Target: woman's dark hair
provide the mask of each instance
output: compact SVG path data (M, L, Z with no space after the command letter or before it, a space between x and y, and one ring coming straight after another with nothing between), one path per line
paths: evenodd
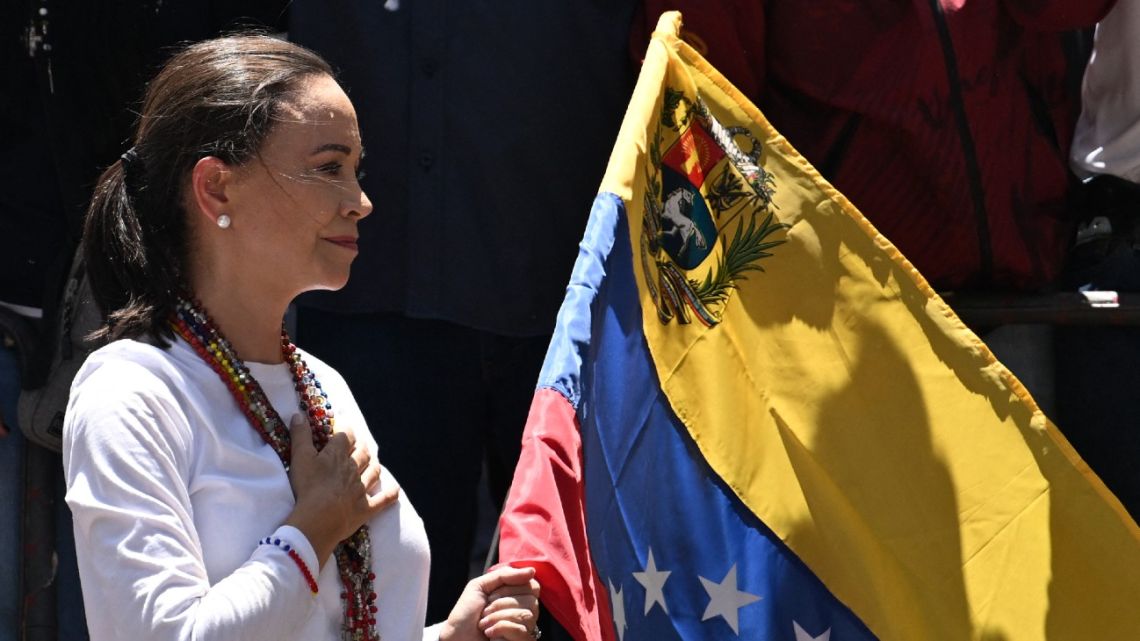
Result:
M193 166L203 157L214 156L231 165L240 165L257 155L274 125L281 110L304 80L315 75L334 75L328 64L318 55L302 47L264 35L237 35L196 43L174 55L148 85L131 148L102 174L93 194L84 229L83 254L94 297L107 323L97 334L112 339L151 336L162 344L174 336L166 323L182 291L186 289L189 225L182 198Z

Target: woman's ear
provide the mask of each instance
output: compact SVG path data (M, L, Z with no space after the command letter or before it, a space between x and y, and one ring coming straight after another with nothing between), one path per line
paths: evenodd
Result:
M233 215L229 210L230 202L227 192L231 185L234 173L225 162L215 156L207 156L199 160L192 169L190 180L191 199L197 211L208 218L211 223L222 227L228 227L229 217ZM224 216L225 224L220 226L218 220Z

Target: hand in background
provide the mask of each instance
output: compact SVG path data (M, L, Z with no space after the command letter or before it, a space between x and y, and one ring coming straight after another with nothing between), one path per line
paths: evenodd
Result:
M532 641L536 638L534 632L537 621L540 589L532 568L516 568L502 566L470 581L449 616L441 631L440 641L481 641L503 639L509 641Z

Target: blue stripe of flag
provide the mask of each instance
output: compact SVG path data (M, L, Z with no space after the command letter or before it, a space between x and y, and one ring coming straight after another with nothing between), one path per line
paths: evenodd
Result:
M574 276L582 295L579 305L564 305L557 326L574 348L549 353L539 384L558 388L577 405L584 450L587 522L590 547L603 582L621 595L613 610L627 625L617 633L623 641L686 639L768 639L848 641L872 640L874 636L733 494L707 465L660 389L641 327L641 310L633 276L630 238L622 200L611 194L600 194L595 202L582 251L596 259L579 262ZM661 592L664 600L645 612L648 591L634 576L646 570L651 549L657 570L670 572ZM724 582L735 565L737 578L735 586ZM721 592L710 613L710 590ZM736 610L736 633L730 622L732 610Z

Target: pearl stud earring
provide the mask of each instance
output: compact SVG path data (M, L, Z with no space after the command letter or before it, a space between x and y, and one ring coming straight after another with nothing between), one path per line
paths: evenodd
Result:
M226 229L230 227L232 222L231 218L227 214L222 214L217 217L216 223L218 227L222 229Z

